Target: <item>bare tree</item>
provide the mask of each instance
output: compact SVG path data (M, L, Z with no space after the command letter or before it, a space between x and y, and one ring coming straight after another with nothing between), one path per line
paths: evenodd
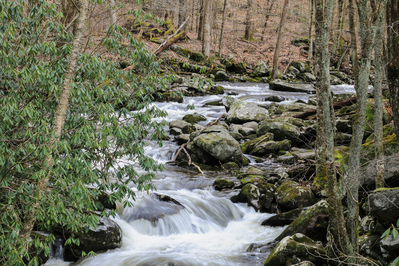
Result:
M247 7L246 24L244 36L244 39L247 40L253 40L253 24L252 20L253 6L253 0L247 0Z
M204 5L203 10L204 15L203 26L204 27L202 43L202 52L205 56L209 57L210 55L210 49L211 25L211 0L203 0Z
M178 24L179 26L182 25L185 20L187 16L187 0L179 0L179 7ZM184 31L185 29L185 25L182 30Z
M272 79L275 79L277 75L278 71L278 65L280 52L283 34L285 21L287 11L288 7L289 0L285 0L284 2L283 9L279 26L278 36L276 45L275 52L273 58L273 62Z
M227 0L224 0L223 9L223 15L222 20L221 31L219 41L219 47L218 56L220 57L222 52L222 48L223 36L225 23L226 17L226 10Z
M270 1L270 4L268 10L266 12L265 20L262 31L262 35L261 40L264 41L265 34L270 15L272 11L274 4L277 1L273 0L268 0L267 5L268 5Z
M310 8L309 25L309 37L308 35L309 41L309 49L308 60L311 60L313 56L313 26L314 20L313 22L314 12L314 0L310 0Z
M110 10L109 8L110 14L110 23L111 25L115 25L117 22L117 16L115 4L115 0L109 0L110 6Z

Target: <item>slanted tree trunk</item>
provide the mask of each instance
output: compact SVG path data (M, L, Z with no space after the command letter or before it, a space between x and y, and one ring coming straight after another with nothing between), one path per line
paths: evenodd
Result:
M276 47L273 59L273 66L272 75L272 79L275 79L277 75L278 71L278 65L280 52L283 34L285 21L287 11L288 7L289 0L284 0L284 2L283 9L279 26L278 36L277 40Z
M86 28L88 13L89 0L81 0L80 13L77 22L75 32L75 36L72 48L71 53L68 57L69 61L67 67L66 72L58 105L54 120L54 124L52 130L52 136L50 140L47 144L48 149L50 152L44 163L47 170L49 171L53 164L52 152L54 148L54 144L59 141L62 132L62 128L64 123L69 103L70 89L70 84L73 79L76 72L78 58L80 54L83 39ZM19 234L19 239L26 245L37 217L36 216L40 209L40 200L45 195L49 180L49 172L37 182L36 190L38 196L37 201L33 201L31 205L27 207L27 211L22 228Z
M269 0L268 3L271 1L270 5L267 11L264 24L262 31L262 35L261 40L264 41L267 25L268 21L274 5L275 1L276 0Z
M385 21L384 17L380 17L377 28L376 33L376 38L374 51L375 65L374 97L375 101L374 128L375 152L376 168L376 188L384 187L384 175L385 171L384 158L384 152L382 140L383 138L383 112L384 108L382 100L383 100L382 91L382 82L384 75L383 45L383 29L384 25L383 21Z
M211 26L211 0L204 0L204 6L203 11L204 15L203 28L204 26L202 45L202 52L205 56L209 57L210 55L210 50Z
M246 24L244 36L244 39L247 40L253 40L253 25L252 21L253 5L253 0L247 0L247 7Z
M223 9L223 15L222 20L221 31L219 41L219 47L218 56L220 57L222 53L222 48L223 36L225 23L226 17L225 19L226 13L227 0L224 0Z
M316 167L321 172L325 174L327 178L327 187L329 210L329 221L331 236L330 240L333 247L337 248L340 253L348 254L352 252L345 226L345 222L341 200L339 196L336 174L336 169L334 165L334 138L335 118L332 103L330 84L329 65L330 59L328 47L329 35L329 31L331 23L333 7L333 0L327 0L324 4L322 0L315 0L316 16L316 32L315 43L316 50L315 67L317 78L317 82L316 87L317 91L318 103L317 135L318 135L316 151L318 157L324 157L316 162Z
M178 25L181 26L184 22L186 20L187 14L187 0L179 0L179 10L178 21ZM184 31L186 26L184 26L182 30Z

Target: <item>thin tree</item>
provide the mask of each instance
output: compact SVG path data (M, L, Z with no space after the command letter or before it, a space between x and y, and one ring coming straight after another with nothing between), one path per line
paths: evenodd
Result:
M273 62L272 79L275 79L277 75L278 71L279 56L280 54L282 40L286 15L288 8L288 6L289 0L285 0L284 3L281 18L279 26L278 35L276 46L273 58Z
M262 35L261 40L264 41L266 31L267 27L267 24L269 20L270 15L272 11L274 4L277 1L273 0L268 0L267 4L267 6L270 1L270 5L266 12L265 20L262 31Z
M110 10L109 8L110 14L110 23L111 25L115 25L117 22L117 16L115 4L115 0L109 0L110 6Z
M309 41L309 49L308 60L311 60L313 56L313 28L314 20L313 22L314 14L314 0L310 0L310 8L309 25L309 31L308 35Z
M253 34L253 24L252 20L253 6L253 0L247 0L247 7L246 24L244 36L245 41L246 40L250 40L250 41L254 39Z
M226 17L225 18L226 12L227 0L224 0L223 9L222 23L221 28L220 36L219 41L219 47L218 56L220 57L222 53L222 48L223 36L225 23Z
M66 71L66 73L62 87L62 90L54 120L54 124L52 130L53 131L52 136L47 146L48 150L50 151L45 161L45 167L48 169L52 167L53 162L52 153L55 143L58 142L62 133L62 128L66 117L66 113L68 109L71 87L70 85L75 74L78 60L87 23L89 0L82 0L81 3L80 11L75 30L76 35L73 43L71 53L69 56L69 62ZM40 201L32 201L32 205L28 206L28 211L21 230L19 234L19 238L24 244L29 239L39 211ZM37 183L36 192L38 195L38 199L42 198L46 192L49 181L49 174L46 174L46 176L42 176Z
M204 30L203 31L202 48L202 52L205 56L209 57L210 55L210 50L211 26L211 0L203 0L204 7L203 8L204 18L203 22L203 26Z
M187 0L179 0L179 7L178 24L179 26L182 25L185 20L187 16ZM185 27L184 25L182 30L184 31L186 26Z
M331 23L334 0L327 0L324 4L322 0L315 0L316 17L315 18L316 22L315 31L316 29L315 42L316 51L315 66L316 74L317 78L316 89L318 101L317 128L317 142L316 151L317 157L322 157L322 159L317 161L316 166L318 172L326 175L327 181L327 188L329 211L329 222L331 235L330 241L335 249L346 254L353 254L349 241L345 226L345 220L343 214L343 207L339 195L336 174L336 170L334 164L334 136L335 118L332 103L329 68L330 56L328 47L329 35L329 31Z
M384 77L385 62L383 56L383 48L384 22L385 20L382 15L379 19L376 32L376 38L374 50L375 66L374 94L375 105L374 122L374 136L375 144L376 176L375 178L376 188L384 187L384 176L385 170L384 159L383 136L383 112L384 108L383 104L382 85L382 81ZM383 11L381 12L384 14L386 13Z
M198 40L202 40L202 36L204 28L204 14L205 16L204 7L204 2L207 0L199 0L199 6L200 6L198 18L197 39Z

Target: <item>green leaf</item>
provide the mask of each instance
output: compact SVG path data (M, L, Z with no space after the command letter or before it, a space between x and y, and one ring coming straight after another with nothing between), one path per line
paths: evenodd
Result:
M399 257L398 257L389 265L392 266L399 266Z
M392 232L392 237L393 239L397 239L398 237L398 232L395 227L394 229L393 227Z
M392 228L388 228L382 235L381 238L383 238L389 236L391 229Z

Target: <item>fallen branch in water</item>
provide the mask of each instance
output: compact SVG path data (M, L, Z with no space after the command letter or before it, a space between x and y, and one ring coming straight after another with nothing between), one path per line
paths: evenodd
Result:
M185 145L186 147L187 145L190 141L188 141L188 142L181 145L179 149L176 153L173 161L174 163L176 161L177 157L181 151L183 148L184 150Z
M206 126L209 127L210 127L218 123L222 117L223 118L225 115L225 113L223 113L217 120Z

